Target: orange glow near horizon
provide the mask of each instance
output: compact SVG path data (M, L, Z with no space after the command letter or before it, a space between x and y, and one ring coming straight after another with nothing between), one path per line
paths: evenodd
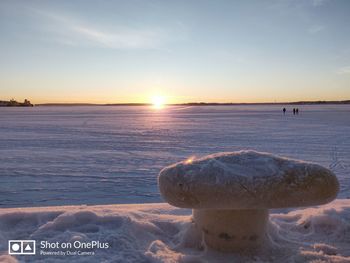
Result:
M160 92L154 92L147 91L138 93L134 93L127 96L118 95L114 92L109 92L97 94L79 93L76 95L62 92L61 96L55 95L46 97L42 94L38 95L36 93L28 94L18 94L14 93L9 95L3 93L0 99L8 101L12 98L20 102L24 101L24 98L30 100L32 104L61 103L73 104L78 103L105 104L132 103L151 104L153 109L162 109L166 105L186 103L197 103L201 102L210 103L272 103L276 102L281 103L286 103L300 101L331 101L346 100L347 97L334 94L331 96L296 96L292 97L286 96L279 96L275 99L269 96L263 97L255 96L255 95L240 97L235 97L223 94L216 96L208 94L200 94L200 96L196 96L191 94L187 96L166 91ZM167 95L163 95L165 92Z

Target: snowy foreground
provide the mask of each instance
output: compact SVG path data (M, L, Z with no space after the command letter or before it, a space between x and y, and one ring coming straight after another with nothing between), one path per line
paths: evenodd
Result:
M329 204L315 208L306 208L294 210L288 213L271 213L269 229L270 245L254 256L222 253L211 251L202 246L200 236L194 231L191 221L191 210L185 209L179 209L163 203L153 204L82 206L64 206L36 208L12 208L0 210L0 262L132 262L350 262L350 199L339 199ZM67 256L40 256L40 241L57 242L89 242L94 241L110 244L108 249L98 248L91 250L87 250L90 254L78 256L71 255ZM32 239L37 241L37 256L22 256L12 257L7 254L7 243L8 239ZM48 249L45 251L56 251L60 249Z

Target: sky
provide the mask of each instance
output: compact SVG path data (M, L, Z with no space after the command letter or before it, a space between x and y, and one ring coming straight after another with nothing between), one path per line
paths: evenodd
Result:
M77 102L103 103L150 102L154 96L163 96L167 103L206 102L275 102L309 100L350 100L350 0L292 0L270 1L250 0L246 1L218 0L137 0L93 1L89 0L59 1L32 1L0 0L0 100L16 99L21 101L27 98L34 103Z

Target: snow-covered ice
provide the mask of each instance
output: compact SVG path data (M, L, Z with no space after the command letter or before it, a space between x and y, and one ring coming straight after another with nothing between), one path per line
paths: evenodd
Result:
M318 207L295 210L288 213L276 213L270 215L270 223L268 231L271 244L258 254L254 255L242 255L231 253L222 253L213 251L204 247L201 242L201 236L196 233L191 222L191 210L177 208L162 203L135 205L116 205L26 208L2 209L0 215L0 250L3 254L0 258L0 262L17 262L15 257L7 255L7 239L25 239L46 240L50 242L72 242L76 240L85 241L97 240L109 243L110 249L94 249L95 255L85 256L39 256L20 256L16 258L22 262L165 262L314 262L350 262L350 199L339 199L329 204Z
M325 105L321 106L302 106L299 116L281 114L280 106L190 107L172 107L158 111L141 107L61 107L3 108L0 112L0 206L5 207L28 207L24 208L1 208L0 213L0 262L67 262L69 258L60 256L20 256L16 258L7 254L7 240L12 239L31 239L63 242L99 240L111 244L109 249L97 249L94 256L69 256L75 262L282 262L350 262L350 200L344 199L350 197L350 179L349 175L350 159L350 107L345 105ZM161 168L172 163L186 159L191 156L203 156L214 152L253 149L293 158L316 162L331 169L339 178L341 190L337 200L324 206L283 211L271 211L268 231L271 244L255 256L219 253L203 247L201 235L196 232L191 222L191 210L176 208L163 203L117 205L36 207L32 206L95 204L138 203L161 201L156 178Z
M0 108L0 162L1 184L0 207L11 207L92 204L141 203L161 202L157 184L157 175L162 168L168 165L194 156L198 157L217 152L227 152L245 149L252 149L297 159L316 162L331 169L338 177L341 187L339 197L346 198L350 196L350 110L350 105L325 105L299 106L300 112L298 116L293 116L290 111L293 106L289 105L286 116L282 115L281 106L249 106L171 107L158 110L147 107L58 107Z
M325 105L321 106L302 106L299 116L283 115L279 106L189 107L172 107L158 111L141 107L59 107L5 108L0 110L0 206L5 207L28 207L24 208L1 208L0 213L0 262L68 262L67 256L21 256L16 258L7 254L7 240L12 239L29 239L65 242L97 240L110 243L110 248L95 250L95 256L69 256L75 262L282 262L350 262L350 199L350 180L349 176L350 158L350 107L345 105ZM271 245L256 255L246 256L237 254L216 252L203 247L200 236L191 225L191 210L177 208L161 203L116 205L36 207L32 206L96 204L161 202L156 179L161 167L186 159L191 156L202 156L215 152L237 151L242 149L253 149L297 159L316 162L331 169L338 177L340 184L340 198L324 206L282 211L271 211L268 231Z

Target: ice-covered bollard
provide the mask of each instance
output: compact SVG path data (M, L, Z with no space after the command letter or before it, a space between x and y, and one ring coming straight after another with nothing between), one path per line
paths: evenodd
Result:
M339 184L335 175L329 170L317 164L275 156L271 154L252 151L238 151L240 152L220 153L207 156L196 160L179 162L163 169L159 174L158 181L161 194L169 204L183 208L193 208L193 216L196 227L202 232L206 245L214 249L222 251L236 251L240 252L257 248L266 242L267 237L266 228L268 220L268 209L319 205L327 203L335 199L339 189Z

